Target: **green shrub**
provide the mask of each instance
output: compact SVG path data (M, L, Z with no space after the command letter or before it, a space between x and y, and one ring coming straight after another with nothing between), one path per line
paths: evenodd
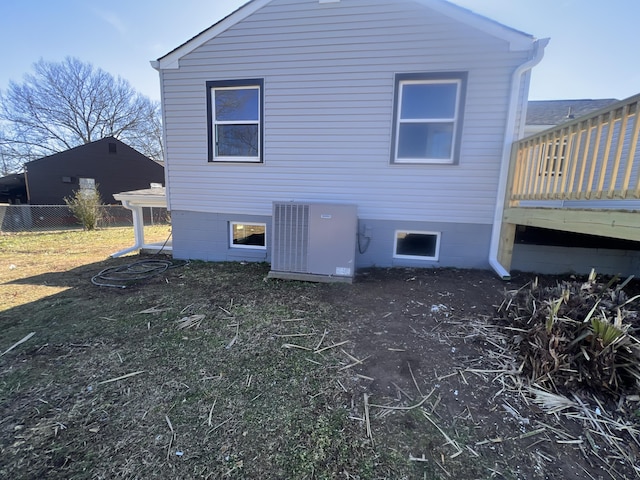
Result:
M96 185L96 188L91 190L83 190L81 189L74 191L72 197L65 197L64 200L71 211L85 230L95 230L102 219L103 211L102 207L103 203Z

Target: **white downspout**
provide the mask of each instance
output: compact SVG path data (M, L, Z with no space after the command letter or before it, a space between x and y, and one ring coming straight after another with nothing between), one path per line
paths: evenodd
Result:
M544 55L544 50L549 42L549 38L535 40L533 57L516 68L512 75L510 97L504 139L499 177L497 196L491 238L489 258L490 265L501 278L507 281L510 277L510 273L499 263L498 255L507 184L508 178L512 144L515 139L515 119L519 103L522 75L540 62Z
M171 206L170 183L168 161L167 131L166 127L167 123L166 120L164 91L162 75L162 71L160 67L160 60L150 62L152 68L158 72L158 75L160 87L160 96L162 128L162 136L164 155L163 161L165 180L165 187L166 208L169 213L171 210Z
M139 250L144 247L144 224L142 207L138 205L132 205L129 200L121 200L123 207L124 207L132 211L133 224L134 230L134 245L111 255L112 258L116 258L136 250Z

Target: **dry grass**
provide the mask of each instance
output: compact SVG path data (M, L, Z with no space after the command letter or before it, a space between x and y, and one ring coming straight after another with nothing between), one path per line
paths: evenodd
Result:
M572 398L573 407L555 414L539 413L514 393L525 390L519 363L507 349L508 332L480 319L479 311L492 311L487 294L504 285L489 274L460 271L401 270L365 272L353 286L265 280L268 265L193 262L123 289L95 287L90 280L99 271L134 259L106 259L109 254L134 242L128 228L98 231L0 237L0 296L13 295L0 312L0 478L294 478L298 479L475 478L521 479L632 478L622 465L606 471L608 455L590 458L587 442L602 443L597 433L585 438L560 428L566 411L597 429L590 412ZM603 432L617 432L618 424L600 425ZM155 241L163 241L167 228L161 226ZM622 433L634 436L634 425Z
M328 329L327 306L310 299L316 285L279 282L264 283L265 265L223 265L196 263L124 290L94 287L90 282L92 274L128 259L105 260L107 255L133 241L127 229L111 229L94 232L63 232L39 235L2 236L2 280L3 309L1 313L0 350L6 352L0 359L0 444L5 459L0 467L0 478L85 478L140 478L332 478L339 471L356 478L375 478L372 473L376 459L394 457L390 453L375 454L364 438L357 441L359 424L349 419L347 406L354 377L337 371L353 362L338 350L348 344L335 328ZM381 476L395 476L396 462L385 460ZM293 339L300 349L289 349Z
M29 303L66 290L70 285L55 285L48 282L46 277L37 278L45 274L62 273L84 265L102 261L109 257L112 253L132 245L134 241L133 229L129 227L116 227L93 231L66 230L36 233L1 233L0 238L0 300L0 311ZM163 242L170 233L170 226L145 226L145 240L149 242ZM29 288L25 288L25 282L32 277Z

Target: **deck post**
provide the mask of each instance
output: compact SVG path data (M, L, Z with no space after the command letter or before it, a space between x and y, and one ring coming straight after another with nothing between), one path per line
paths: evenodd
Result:
M511 268L513 253L513 249L515 241L516 224L508 223L503 222L501 227L500 240L498 250L498 259L500 263L508 272Z
M509 170L507 178L507 182L504 203L509 208L518 203L514 199L519 192L516 179L523 174L525 158L522 151L519 147L520 143L514 143L511 150ZM516 224L505 222L504 213L503 213L498 247L497 258L500 264L508 271L510 270L513 256L513 249L515 241Z

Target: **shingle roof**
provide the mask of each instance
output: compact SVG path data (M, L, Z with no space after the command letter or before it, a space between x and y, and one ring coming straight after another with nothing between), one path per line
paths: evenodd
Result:
M558 125L590 113L619 101L616 99L608 98L610 99L590 99L530 101L528 102L526 122L527 125Z

